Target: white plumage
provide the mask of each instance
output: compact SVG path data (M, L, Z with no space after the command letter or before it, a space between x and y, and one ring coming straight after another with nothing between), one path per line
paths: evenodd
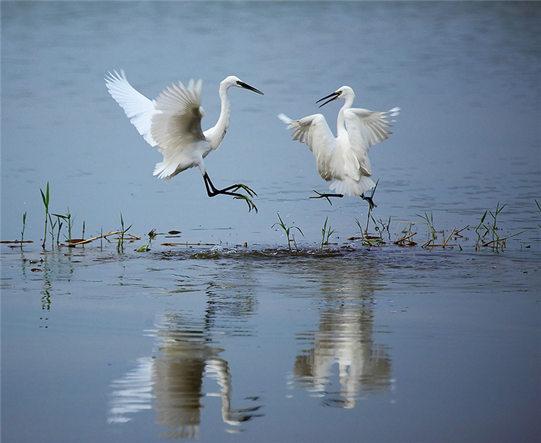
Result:
M391 122L388 117L396 117L399 113L400 109L396 107L386 112L376 112L359 108L351 108L355 95L353 89L347 86L343 86L331 94L317 101L328 99L323 105L337 98L342 98L346 101L338 113L337 124L337 137L333 135L323 115L315 114L294 121L282 113L277 116L292 130L292 138L306 144L315 156L318 172L323 179L330 182L329 188L340 195L355 196L361 196L376 185L371 178L372 170L368 154L369 148L375 144L383 141L389 137Z
M139 93L128 81L123 70L111 73L105 78L108 91L111 95L124 110L127 116L138 131L150 145L159 149L163 156L163 161L156 164L154 174L161 178L170 178L188 168L201 165L203 158L207 155L211 148L201 129L201 120L203 113L201 106L201 96L202 82L190 80L186 88L181 82L172 85L165 89L155 100L151 100Z
M110 72L105 78L106 86L110 94L123 109L125 113L137 130L150 145L157 148L163 156L163 160L157 163L153 174L163 179L172 177L189 168L197 166L203 175L206 188L209 196L224 194L243 199L247 202L250 209L256 209L249 197L233 191L244 189L251 196L256 194L245 185L237 184L220 190L215 188L207 174L203 159L213 150L218 148L226 133L229 125L230 109L228 90L231 86L240 87L261 94L262 92L248 85L235 76L228 76L220 83L219 92L221 103L221 112L216 125L202 132L201 121L204 113L201 103L202 81L190 80L186 87L180 82L173 84L160 93L154 101L139 93L128 81L123 70Z

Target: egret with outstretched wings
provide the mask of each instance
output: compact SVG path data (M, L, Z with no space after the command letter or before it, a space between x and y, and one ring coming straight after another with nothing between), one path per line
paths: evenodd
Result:
M336 193L331 194L315 192L319 195L312 198L322 198L350 196L358 196L368 201L370 208L374 206L372 198L364 194L376 185L371 178L372 170L368 155L369 147L386 139L390 136L391 118L399 114L400 109L396 107L386 112L376 112L365 109L351 107L355 96L353 89L348 86L343 86L334 92L319 100L316 103L326 100L320 107L338 98L342 98L345 102L338 114L337 123L337 137L333 135L323 115L319 114L310 115L294 121L282 113L277 116L292 130L293 140L297 140L308 145L315 157L319 174L325 180L330 182L329 188Z
M201 171L208 196L212 197L220 194L229 195L247 202L249 210L258 210L250 198L257 194L245 184L235 184L222 189L217 189L212 182L205 168L204 158L221 144L229 125L230 105L228 94L229 87L238 87L262 94L259 90L243 82L237 76L228 76L220 83L219 92L221 103L221 111L216 125L204 131L201 127L201 120L204 113L201 103L202 82L190 80L187 86L179 82L168 87L153 101L139 93L128 81L123 70L110 72L105 78L106 86L110 94L123 109L133 125L148 143L159 150L163 156L163 160L155 165L154 175L164 179L168 179L189 168L197 166ZM242 188L248 195L238 192Z

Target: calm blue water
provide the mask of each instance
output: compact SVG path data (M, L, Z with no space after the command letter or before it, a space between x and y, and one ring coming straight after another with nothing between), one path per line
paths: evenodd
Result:
M534 200L541 201L539 105L541 69L539 28L541 7L534 3L353 3L2 2L1 240L19 238L22 212L28 213L25 237L36 241L22 250L1 245L2 439L6 442L148 442L174 440L253 442L537 441L541 436L538 413L541 408L540 215ZM412 220L421 243L427 234L417 214L431 211L438 230L477 224L485 210L507 202L499 220L502 234L516 234L503 253L474 250L471 229L462 249L427 251L421 248L364 248L345 239L359 232L354 219L366 220L366 203L346 198L329 205L325 201L307 199L313 189L326 190L308 148L292 140L275 114L283 112L294 118L318 112L314 101L343 85L355 88L357 106L377 110L403 108L391 138L371 151L375 179L379 178L375 218L392 218L392 238ZM231 90L233 111L230 128L221 148L207 157L207 168L217 187L241 181L256 189L259 214L248 213L245 203L223 197L208 199L198 170L187 171L165 183L151 176L159 155L143 141L104 88L104 73L122 67L135 87L153 99L171 81L203 78L204 129L213 125L219 113L218 83L230 73L266 92L263 97L241 90ZM51 182L51 212L72 212L75 238L85 222L87 236L120 227L120 211L134 234L182 230L179 241L219 243L211 254L194 249L161 246L159 236L148 253L134 253L135 242L119 255L113 242L41 252L43 212L39 189ZM295 236L304 253L292 255L277 249L285 239L273 226L277 213L304 230ZM336 253L315 254L326 216L335 230ZM321 108L333 129L338 105Z
M302 227L309 241L316 241L326 215L343 236L356 231L354 218L366 216L366 205L354 199L336 201L332 208L323 200L308 200L313 189L328 189L316 172L314 158L305 146L293 141L276 116L281 111L295 118L317 112L315 100L345 84L355 88L358 106L382 111L398 105L403 109L392 138L371 151L375 179L379 178L377 217L413 221L421 211L434 211L435 219L447 227L477 223L484 210L495 207L498 201L508 203L506 223L517 229L531 229L539 214L534 202L541 187L540 132L537 115L541 70L538 26L541 8L535 4L442 4L434 5L341 3L337 4L153 3L6 3L2 9L2 239L19 235L21 213L28 211L28 234L37 240L42 234L42 211L39 188L51 181L53 211L71 210L79 229L84 219L90 234L118 226L120 211L136 232L173 229L190 230L190 239L274 243L280 238L270 228L278 213ZM151 176L154 165L162 157L145 143L104 88L103 76L109 69L124 68L131 82L149 97L155 97L168 83L200 76L204 82L205 128L214 125L219 113L218 82L231 73L266 92L264 97L238 89L232 91L233 112L229 131L220 149L207 158L208 171L218 186L243 180L258 192L259 215L248 214L243 202L221 197L208 199L198 170L190 170L166 183ZM338 104L321 108L334 130ZM525 237L540 238L537 229ZM233 228L225 232L212 230L219 227ZM192 232L201 226L210 231Z

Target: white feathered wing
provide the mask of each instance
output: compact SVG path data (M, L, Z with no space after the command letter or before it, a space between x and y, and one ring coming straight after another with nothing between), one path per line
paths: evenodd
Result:
M107 75L105 79L107 88L110 94L124 110L131 122L150 145L159 149L163 156L163 161L156 164L154 174L161 178L171 178L183 170L202 164L202 159L210 149L201 129L201 119L203 114L201 106L201 98L202 82L191 80L186 88L181 82L172 85L162 91L156 100L151 100L140 93L128 82L125 74L121 69L120 74L116 71Z
M321 114L316 114L302 118L298 120L293 120L281 113L278 117L292 129L292 138L306 144L315 156L318 172L323 179L331 182L329 186L331 190L344 195L357 196L374 186L372 180L367 179L360 174L360 167L357 158L352 150L344 148L338 144L327 123L325 117Z
M201 165L203 157L209 152L210 148L201 128L201 121L203 114L200 104L202 82L190 80L187 88L181 82L172 85L163 91L156 100L156 108L158 112L152 117L151 132L152 136L156 141L164 158L162 162L156 164L154 174L162 178L170 178L182 171L191 167Z
M292 139L306 144L315 156L318 172L323 179L327 181L333 179L330 167L330 163L336 144L336 140L329 127L323 114L316 114L304 117L298 120L292 120L284 114L279 114L278 118L288 125L288 129L292 129Z
M116 71L110 72L106 75L105 80L108 91L113 98L123 109L126 115L137 130L152 147L156 146L156 141L152 138L150 129L153 115L156 113L155 102L149 99L140 93L129 83L123 70L119 73Z

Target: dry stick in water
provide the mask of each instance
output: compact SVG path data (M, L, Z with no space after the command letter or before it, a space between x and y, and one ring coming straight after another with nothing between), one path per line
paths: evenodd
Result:
M408 231L404 230L404 236L394 242L394 244L398 245L399 246L415 246L417 243L411 239L418 233L411 231L412 223L410 223L407 230Z
M103 239L109 237L113 235L122 235L123 231L119 230L115 231L111 231L104 234L100 232L100 235L88 238L89 239L74 239L68 242L68 246L74 246L87 244L99 239ZM140 237L130 234L124 235L131 241L136 240L140 240Z

